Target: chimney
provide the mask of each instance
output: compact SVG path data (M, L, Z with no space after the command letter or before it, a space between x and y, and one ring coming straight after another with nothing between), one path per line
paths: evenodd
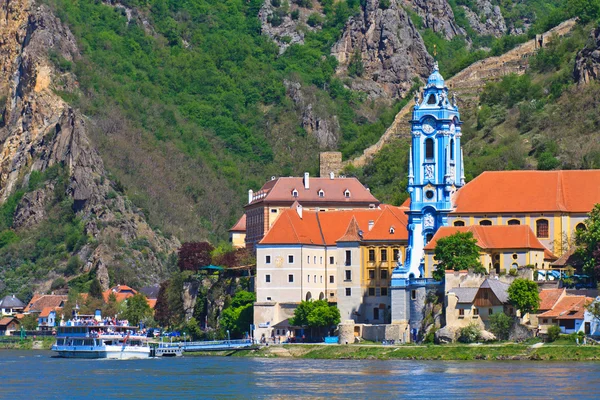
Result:
M305 189L309 189L309 174L310 173L306 172L304 174L304 187Z
M330 172L330 179L333 180L335 176L334 172L332 172L334 171Z
M371 231L374 225L374 220L369 220L368 225L368 230Z
M303 215L303 209L301 205L297 203L296 210L300 218L302 219Z
M253 198L253 191L251 188L248 192L248 204L250 204L252 202Z

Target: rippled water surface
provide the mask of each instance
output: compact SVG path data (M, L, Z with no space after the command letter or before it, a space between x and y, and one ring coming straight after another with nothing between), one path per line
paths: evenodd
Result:
M600 363L487 362L397 361L305 360L236 358L228 357L192 357L122 361L112 360L77 360L52 358L50 352L22 351L0 351L0 398L105 398L292 398L478 398L600 398Z

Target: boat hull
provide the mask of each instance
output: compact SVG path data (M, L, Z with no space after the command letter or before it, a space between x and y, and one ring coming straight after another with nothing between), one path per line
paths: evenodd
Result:
M52 350L56 352L58 357L67 358L96 359L142 359L150 357L150 347L112 346L106 346L103 348L94 348L90 347L80 348L72 346L53 346Z

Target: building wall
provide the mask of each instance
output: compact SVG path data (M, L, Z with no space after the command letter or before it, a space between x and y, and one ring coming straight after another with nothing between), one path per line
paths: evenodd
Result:
M332 171L337 176L343 168L342 157L342 152L320 152L320 177L328 177Z
M230 232L230 242L234 248L242 248L246 247L246 233L244 232Z
M364 303L364 287L361 283L361 251L358 243L338 243L336 259L338 264L337 275L337 302L340 313L341 320L353 320L356 322L364 322L367 317L366 305ZM350 252L351 257L349 265L346 262L346 252ZM347 280L347 270L351 274Z
M482 329L484 326L483 322L479 316L474 313L475 308L472 304L458 303L458 297L453 293L448 293L446 297L446 326L461 328L476 322ZM461 308L463 311L463 316L460 315Z

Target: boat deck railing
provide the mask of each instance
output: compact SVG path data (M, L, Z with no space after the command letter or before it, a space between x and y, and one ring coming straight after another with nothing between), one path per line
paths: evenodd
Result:
M254 345L252 339L239 339L237 340L228 340L206 341L188 342L168 343L160 342L158 348L180 348L184 351L190 352L191 351L213 351L248 348Z

